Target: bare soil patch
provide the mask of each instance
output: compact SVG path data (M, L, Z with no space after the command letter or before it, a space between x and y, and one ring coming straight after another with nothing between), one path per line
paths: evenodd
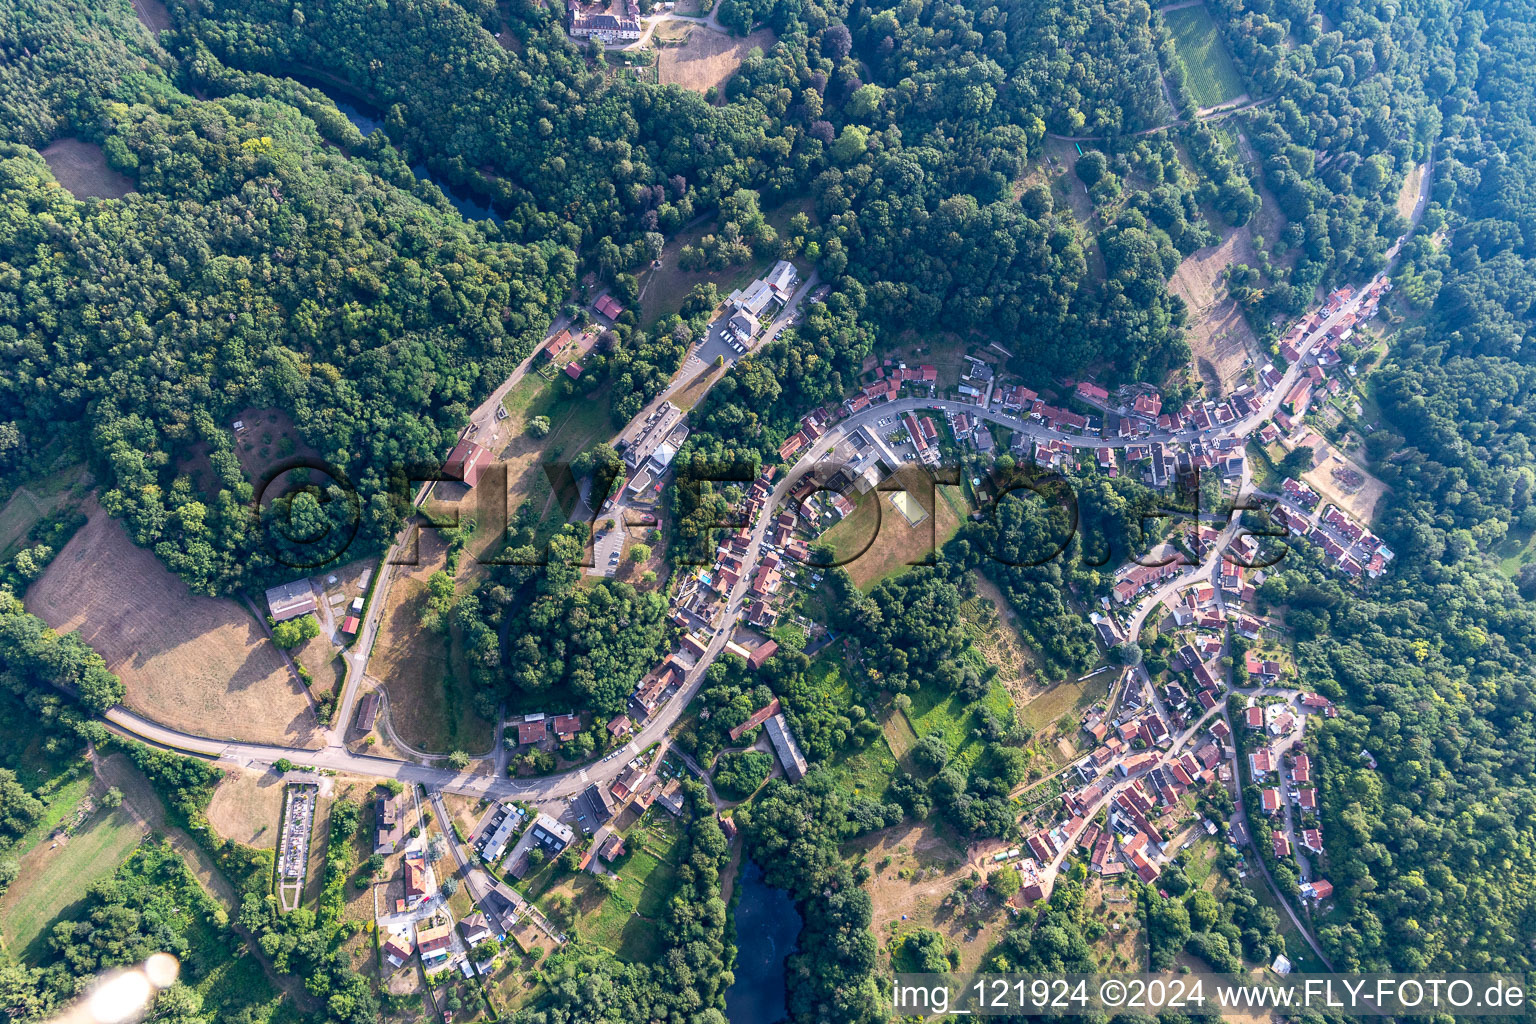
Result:
M59 183L77 199L92 198L119 199L135 190L135 182L108 166L101 148L95 144L77 139L59 139L40 151Z
M770 29L761 29L743 38L726 35L698 26L664 23L654 34L659 47L658 66L661 85L676 84L700 93L724 84L738 68L750 50L755 47L766 51L775 44L775 36Z
M1420 187L1425 169L1423 164L1409 170L1396 201L1396 209L1399 215L1406 220L1411 219L1417 202Z
M319 747L321 740L308 696L252 615L235 601L195 595L150 552L134 545L121 526L92 501L86 508L89 519L27 592L26 607L60 632L78 631L127 686L126 706L167 726L197 735L290 746Z
M490 805L483 800L476 797L445 793L442 798L444 807L461 834L465 837L469 837L474 828Z
M236 432L235 451L239 462L248 480L254 483L276 466L297 459L319 459L319 453L303 441L291 417L285 410L272 408L261 409L247 408L234 418L243 424L243 429Z
M345 675L346 663L325 634L308 641L294 652L295 661L310 673L313 680L312 691L317 696L339 690Z
M931 928L943 934L960 952L960 971L973 971L1013 921L1012 914L995 899L987 895L975 910L944 905L944 900L974 868L985 875L992 863L967 857L959 842L929 823L908 823L863 837L844 848L846 856L862 855L872 874L866 885L873 903L871 929L886 956L893 941L918 928Z
M1252 263L1256 260L1249 227L1231 230L1219 244L1198 250L1182 261L1169 283L1169 291L1183 299L1191 312L1190 341L1196 366L1202 379L1219 393L1231 390L1244 368L1258 352L1258 344L1235 302L1227 294L1221 272L1235 262Z
M207 810L208 821L217 835L253 848L275 849L282 804L283 784L278 774L244 769L228 769L226 777L218 784Z
M993 581L978 571L973 574L977 592L975 609L983 619L977 624L981 635L974 639L989 663L999 665L999 675L1012 697L1021 704L1025 700L1037 675L1038 665L1033 652L1025 643L1015 624L1015 613L1000 590ZM992 606L990 615L985 609L986 604Z
M163 0L133 0L133 7L136 15L145 28L155 34L167 30L171 27L171 19L167 8Z
M1314 468L1301 476L1302 480L1315 489L1324 499L1337 505L1349 515L1365 525L1372 522L1378 505L1388 490L1387 485L1314 431L1309 430L1298 437L1295 443L1310 446L1314 451ZM1357 474L1361 483L1357 486L1349 486L1335 474L1340 472Z

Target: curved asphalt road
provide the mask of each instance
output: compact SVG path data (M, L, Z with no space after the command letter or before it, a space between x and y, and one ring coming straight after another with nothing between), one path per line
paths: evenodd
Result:
M104 716L113 729L163 747L235 763L269 763L285 758L297 763L366 776L421 783L450 792L493 798L516 798L532 802L572 797L593 782L604 784L617 777L626 759L617 757L548 777L516 780L497 776L471 774L350 752L341 743L384 602L379 592L349 656L349 671L327 747L319 750L218 740L177 731L117 706ZM813 444L781 480L752 525L750 551L758 551L776 510L795 482L843 437L882 418L917 409L952 410L1008 427L1041 441L1062 440L1076 448L1127 447L1118 441L1061 434L1021 417L949 400L910 398L886 403L848 418ZM684 686L635 736L629 749L641 750L664 737L700 688L706 669L724 648L730 629L716 632L696 665L686 673ZM1246 436L1273 413L1302 373L1303 360L1297 360L1251 416L1204 432L1207 438ZM1167 595L1212 572L1236 525L1230 523L1197 572L1173 578L1142 601L1133 615L1130 636L1137 636L1150 611ZM729 595L724 621L733 624L741 610L752 573L749 568ZM1325 320L1302 347L1303 355L1360 300L1358 295L1339 312ZM1428 171L1421 178L1421 193L1412 218L1416 223L1425 208L1432 171L1432 153ZM1200 435L1196 430L1175 433L1155 432L1150 440L1187 440ZM475 412L493 414L496 395ZM1398 253L1394 244L1385 273L1389 273ZM393 546L378 569L387 573ZM526 360L515 375L526 373ZM1240 490L1249 488L1246 474Z

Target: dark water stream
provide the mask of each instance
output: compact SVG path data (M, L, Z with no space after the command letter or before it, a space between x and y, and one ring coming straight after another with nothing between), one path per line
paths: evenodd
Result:
M300 78L303 84L326 93L341 111L365 137L377 130L383 130L383 113L363 102L324 83L311 79ZM455 208L467 219L487 219L499 224L503 219L488 203L434 179L424 164L412 165L412 170L418 179L436 184Z

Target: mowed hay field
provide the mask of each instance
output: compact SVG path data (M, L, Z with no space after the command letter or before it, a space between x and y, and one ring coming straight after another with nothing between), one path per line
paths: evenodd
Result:
M722 86L738 68L750 50L755 47L766 51L774 45L775 37L771 30L761 29L744 38L739 38L712 31L701 26L669 24L665 23L656 30L659 78L661 85L676 84L693 91L704 92L713 87Z
M832 547L857 586L866 591L881 579L902 572L912 564L925 562L943 546L959 527L960 517L953 506L915 470L904 469L881 486L898 487L908 481L909 510L927 514L914 525L892 503L892 492L873 489L862 495L851 495L856 510L828 530L822 539Z
M388 722L398 739L416 750L428 753L447 753L457 749L476 754L490 747L493 737L492 724L474 715L470 680L453 670L451 646L439 632L423 629L419 621L427 600L427 578L445 566L446 546L438 530L418 530L417 565L389 567L389 571L400 574L390 584L379 630L368 665L368 675L382 681L387 697Z
M280 774L243 769L228 769L226 776L217 786L207 809L208 822L218 836L255 848L274 849L281 815L283 785Z
M1244 92L1241 80L1209 11L1202 4L1163 13L1165 21L1173 37L1176 50L1188 69L1187 85L1200 107L1210 107L1238 97Z
M121 525L92 502L86 510L90 521L78 531L26 594L25 606L59 632L79 631L83 639L99 652L127 687L126 706L168 727L210 737L318 748L322 740L307 696L251 614L237 602L195 595L150 552L133 544Z
M47 510L43 503L24 487L19 487L0 510L0 550L3 550L25 537L29 530L46 514Z

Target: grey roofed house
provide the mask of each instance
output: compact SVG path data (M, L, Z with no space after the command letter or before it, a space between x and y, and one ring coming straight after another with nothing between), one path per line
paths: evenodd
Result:
M554 847L558 845L558 850L563 850L574 838L573 830L568 826L558 821L549 815L541 812L536 818L531 830L535 841L547 847Z
M318 610L318 601L308 579L302 579L270 588L265 592L271 618L277 623Z
M494 886L481 898L481 905L500 930L498 937L502 937L517 924L516 904L503 893L499 887Z
M640 38L642 31L638 18L631 16L618 16L605 13L582 15L572 12L569 32L580 39L594 35L611 37L617 40L628 41ZM603 296L609 299L608 308L614 308L618 305L612 302L611 297ZM609 315L606 308L600 306L599 310Z
M514 877L521 877L528 865L527 853L536 845L542 849L546 860L559 855L572 841L574 834L570 827L541 812L515 845L510 856L510 874Z
M808 769L807 764L790 729L785 716L781 713L769 718L765 724L769 736L787 775L794 782L799 782L804 777Z
M375 853L393 853L404 833L403 825L395 798L389 791L381 786L375 790Z
M491 825L481 843L477 844L482 859L493 863L500 858L508 842L523 820L512 808L503 806L499 817L493 817Z
M647 460L661 443L668 438L682 416L681 410L670 402L663 402L660 408L653 414L653 418L643 427L622 453L627 464L632 468L638 467Z
M661 790L656 799L657 803L674 815L680 816L684 810L684 804L681 784L678 779L674 778L669 780Z
M591 784L573 802L573 809L583 830L589 834L608 822L614 815L613 802L606 788Z
M727 322L727 329L744 343L751 341L756 335L760 328L758 321L746 313L738 310L732 314Z
M793 264L786 260L781 260L776 263L767 276L766 280L771 289L782 299L789 299L798 278L796 270Z
M462 922L465 939L471 946L493 936L489 920L483 912L477 910L466 916Z
M732 293L731 299L737 307L753 317L759 316L775 298L774 292L767 280L757 279L744 292Z
M355 734L361 736L371 732L375 724L380 698L377 691L370 691L361 698L359 705L359 709L355 717Z

